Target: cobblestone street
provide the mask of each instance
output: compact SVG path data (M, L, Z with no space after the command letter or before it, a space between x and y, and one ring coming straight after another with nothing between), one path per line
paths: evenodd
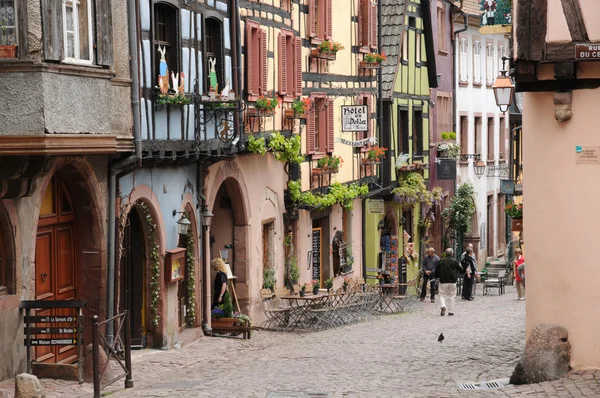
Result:
M311 334L258 332L249 341L230 338L205 338L182 349L169 351L147 350L135 352L133 359L135 388L122 391L122 382L110 390L115 397L265 397L268 391L330 392L335 397L444 397L467 396L600 396L600 372L573 372L564 379L554 382L489 391L460 391L456 382L490 381L509 378L524 347L524 323L525 301L514 301L515 292L509 287L506 295L481 297L480 291L473 302L457 300L456 317L440 317L438 303L421 302L417 312L383 317L379 320ZM90 397L92 385L42 379L48 397ZM12 397L12 385L10 381L0 384L0 392ZM446 339L441 343L436 342L441 331Z

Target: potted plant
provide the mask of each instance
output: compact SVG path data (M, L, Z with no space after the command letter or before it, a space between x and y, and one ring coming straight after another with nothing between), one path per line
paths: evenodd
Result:
M294 255L290 260L290 274L289 274L291 282L293 285L297 284L300 276L300 272L297 263L297 259Z
M385 152L389 149L384 147L374 146L368 150L366 154L366 158L363 159L363 163L368 164L379 164L384 157L385 159Z
M327 40L322 41L315 49L311 50L311 56L318 58L324 58L330 60L335 60L337 52L344 49L343 45L338 42Z
M214 308L211 312L211 322L214 327L227 326L235 326L237 323L237 319L234 318L233 307L229 294L225 294L223 298L222 304Z
M265 113L269 114L274 112L275 108L279 106L279 98L275 97L269 97L261 95L257 99L255 103L255 109L260 113Z
M516 204L513 202L509 202L505 207L505 212L512 220L512 231L523 231L523 203Z
M332 288L333 288L334 282L333 278L330 278L325 281L325 286L327 290L328 293L330 293Z
M343 283L343 291L346 292L352 281L352 279L347 277L345 277Z
M378 278L379 285L384 285L385 282L384 277L381 273L378 273L377 276L377 280Z
M372 69L376 69L380 68L380 63L387 59L385 52L380 53L382 54L374 53L369 53L364 55L363 59L364 60L360 62L360 67L365 68Z
M311 283L312 287L312 291L313 295L317 295L319 292L320 287L320 283L319 280L315 280L317 279L313 280L312 281Z
M456 133L454 132L443 132L442 131L441 136L442 141L453 141L453 143L456 139Z
M285 117L290 118L294 118L305 119L311 107L311 102L310 98L304 97L306 98L299 98L293 101L290 109L285 109Z
M0 58L4 59L11 58L17 58L16 31L12 37L9 33L9 28L5 25L8 25L8 21L6 17L0 20Z
M321 170L314 170L313 173L318 174L324 172L338 173L339 169L343 163L343 159L337 155L330 156L326 156L319 159L317 163L317 169Z
M439 153L440 157L455 158L460 154L460 145L456 143L452 142L443 142L438 144L437 149Z
M307 284L306 283L302 285L301 286L299 293L300 298L301 297L305 297L306 289L307 288Z
M268 267L264 269L263 274L263 288L271 290L272 292L274 291L275 281L275 269L272 267Z

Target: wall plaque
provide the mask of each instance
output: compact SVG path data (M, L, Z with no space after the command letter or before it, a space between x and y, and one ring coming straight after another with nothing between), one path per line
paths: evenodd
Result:
M575 48L575 59L580 60L600 60L600 43L576 43Z
M576 164L600 164L600 147L596 146L576 146Z

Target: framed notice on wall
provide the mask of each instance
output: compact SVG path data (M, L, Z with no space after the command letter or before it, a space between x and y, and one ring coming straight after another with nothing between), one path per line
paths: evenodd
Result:
M166 251L165 264L165 274L166 282L173 282L181 280L184 278L185 262L185 255L186 251L185 248L175 248L177 249L168 250Z
M312 279L319 281L320 287L322 284L322 272L321 265L322 255L321 251L322 245L322 228L313 228L312 231Z

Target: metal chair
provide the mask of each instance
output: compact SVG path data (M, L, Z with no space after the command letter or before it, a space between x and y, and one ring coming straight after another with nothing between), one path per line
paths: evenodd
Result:
M489 288L494 288L498 289L498 295L504 294L504 282L506 275L506 270L500 270L496 278L491 277L487 278L484 282L483 289L483 295L489 295Z

